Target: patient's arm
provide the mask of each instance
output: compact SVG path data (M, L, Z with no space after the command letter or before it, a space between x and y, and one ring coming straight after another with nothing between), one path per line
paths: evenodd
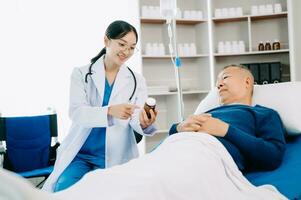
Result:
M227 133L224 138L236 146L237 146L246 159L246 160L252 168L264 170L271 170L277 168L281 163L282 159L285 149L284 130L280 119L278 113L271 113L269 118L264 121L258 122L256 131L256 135L251 135L243 131L236 127L230 125Z

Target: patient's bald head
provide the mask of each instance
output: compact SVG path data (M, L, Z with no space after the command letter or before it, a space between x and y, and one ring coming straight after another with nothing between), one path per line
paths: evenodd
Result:
M253 88L254 84L254 78L251 72L245 67L241 65L231 65L224 67L224 68L219 74L217 79L217 83L216 85L219 91L220 100L221 104L242 103L242 104L251 105L252 101Z

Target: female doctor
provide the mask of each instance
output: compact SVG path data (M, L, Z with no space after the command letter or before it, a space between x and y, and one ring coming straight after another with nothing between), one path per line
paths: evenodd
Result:
M124 163L138 156L137 146L133 130L142 135L153 135L156 129L153 124L157 113L151 111L151 119L148 118L144 109L141 109L147 97L146 83L143 77L138 74L134 73L124 64L133 54L137 44L138 36L135 28L126 22L122 21L114 21L107 28L104 39L105 46L97 56L91 60L90 64L86 66L74 69L71 77L70 100L69 115L72 120L72 124L69 133L59 148L55 165L54 170L45 183L42 189L53 192L65 189L72 185L82 178L88 172L100 168L105 168Z

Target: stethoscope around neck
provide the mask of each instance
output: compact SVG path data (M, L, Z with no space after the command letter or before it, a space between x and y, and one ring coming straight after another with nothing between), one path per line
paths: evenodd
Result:
M129 99L129 101L130 103L136 91L137 83L137 81L133 71L128 67L127 68L130 72L133 78L134 82L134 88ZM88 78L89 74L91 76L93 74L92 71L92 67L95 62L93 63L91 63L89 67L89 71L86 73L85 77L85 81L86 83L88 82Z

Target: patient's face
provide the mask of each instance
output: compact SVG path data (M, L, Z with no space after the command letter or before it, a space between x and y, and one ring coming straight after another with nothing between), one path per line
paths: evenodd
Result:
M251 104L250 80L247 75L246 71L243 69L236 67L229 67L225 69L219 74L219 75L217 79L217 87L219 92L220 100L221 104L241 103L249 105Z

